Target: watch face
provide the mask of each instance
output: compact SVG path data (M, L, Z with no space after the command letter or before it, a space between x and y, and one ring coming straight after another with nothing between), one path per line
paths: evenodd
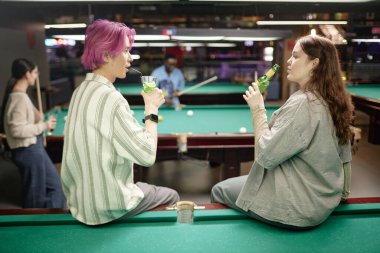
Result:
M157 122L158 120L158 116L154 114L152 114L150 115L152 120Z
M144 124L146 120L152 120L154 122L158 123L158 115L152 114L148 115L143 120Z

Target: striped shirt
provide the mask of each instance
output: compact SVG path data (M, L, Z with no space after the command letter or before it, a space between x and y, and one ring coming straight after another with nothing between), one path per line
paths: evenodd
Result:
M92 225L107 223L120 217L136 207L144 197L143 191L134 184L133 175L133 163L145 166L150 166L155 162L156 151L153 136L143 127L138 124L137 120L133 117L128 103L124 98L105 77L91 73L89 73L84 81L74 92L70 104L64 132L64 145L61 175L64 192L71 212L74 217L85 224Z

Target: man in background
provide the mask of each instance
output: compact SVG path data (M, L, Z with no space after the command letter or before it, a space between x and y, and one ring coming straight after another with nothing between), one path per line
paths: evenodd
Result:
M181 70L177 66L177 60L175 55L171 54L166 54L164 60L164 64L158 68L154 69L151 75L157 77L157 87L161 89L165 97L165 104L170 105L176 107L180 105L179 96L179 92L184 89L185 83L185 79L183 74Z

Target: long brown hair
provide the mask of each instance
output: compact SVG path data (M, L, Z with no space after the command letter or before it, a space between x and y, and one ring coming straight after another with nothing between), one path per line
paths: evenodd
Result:
M314 36L311 35L300 38L298 41L302 49L308 56L310 60L317 58L319 59L319 64L312 70L309 82L305 86L303 89L310 92L323 99L324 103L326 103L332 117L335 128L336 135L339 140L339 144L345 144L349 142L352 134L349 127L353 119L353 112L354 108L352 104L350 95L347 91L342 79L340 64L337 50L334 45L329 39L319 36Z
M27 72L31 72L32 70L36 68L36 64L35 64L29 60L24 58L20 58L13 61L11 69L11 77L8 82L5 91L3 99L0 118L0 133L4 133L4 125L5 111L8 100L11 93L17 81L23 77Z

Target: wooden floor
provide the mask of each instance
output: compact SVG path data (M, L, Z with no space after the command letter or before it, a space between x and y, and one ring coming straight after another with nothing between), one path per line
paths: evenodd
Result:
M356 119L355 121L356 125L362 129L363 133L362 139L359 143L359 148L357 154L353 155L352 166L352 178L351 193L350 197L380 197L380 145L369 144L367 140L368 136L368 127L369 117L363 113L357 112ZM380 131L378 128L377 131Z
M210 167L208 162L187 158L186 160L180 161L169 161L158 163L153 167L149 169L148 179L148 183L174 188L178 191L182 200L190 200L199 203L210 203L210 198L209 196L212 186L220 180L220 167ZM373 145L367 142L368 125L369 119L365 114L357 113L356 126L362 127L362 139L359 143L359 149L356 155L353 156L352 167L352 178L351 193L350 197L380 197L380 145ZM0 208L16 208L20 207L21 197L21 190L20 177L17 169L9 158L0 156ZM249 172L252 162L242 163L242 169L241 174L244 175Z

